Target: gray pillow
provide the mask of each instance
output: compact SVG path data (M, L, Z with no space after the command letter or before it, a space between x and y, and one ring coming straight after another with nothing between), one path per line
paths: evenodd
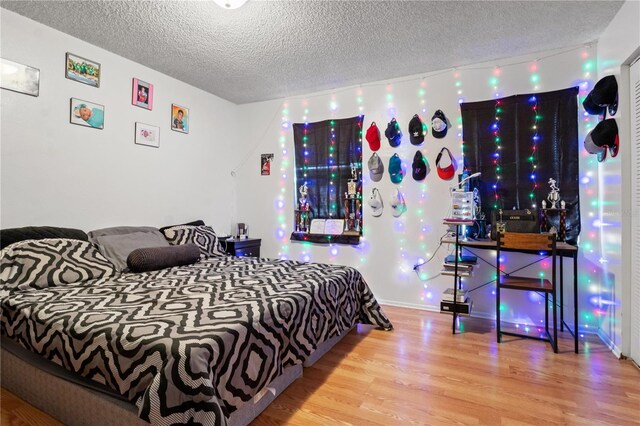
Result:
M165 247L170 245L161 233L156 230L153 232L137 232L118 234L94 236L90 235L91 239L96 241L102 254L110 260L116 267L120 271L124 271L127 267L127 258L131 252L139 248L158 247Z
M131 272L144 272L191 264L197 262L200 258L200 248L194 244L179 245L164 247L141 248L135 250L130 253L127 259L127 263L128 267Z

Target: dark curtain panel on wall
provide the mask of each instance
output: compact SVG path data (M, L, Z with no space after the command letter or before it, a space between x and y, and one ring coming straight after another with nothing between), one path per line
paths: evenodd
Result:
M541 203L550 192L549 179L555 179L560 190L560 198L566 202L567 215L566 226L566 241L575 244L580 233L578 131L577 103L578 87L558 91L514 96L493 100L461 104L464 147L464 163L470 173L481 172L478 184L482 202L482 209L488 220L494 208L511 209L541 208ZM551 223L558 227L558 219L551 218Z
M352 178L352 164L356 167L358 183L358 192L361 193L361 175L362 151L361 132L364 115L352 118L328 120L312 123L297 123L293 125L295 150L296 190L306 182L308 189L308 196L313 218L345 218L344 201L344 195L347 191L347 181ZM298 192L295 200L299 201L300 193Z

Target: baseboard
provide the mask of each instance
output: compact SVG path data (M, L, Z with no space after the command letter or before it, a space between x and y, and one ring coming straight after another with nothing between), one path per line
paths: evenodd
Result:
M602 329L598 329L597 333L596 334L607 347L612 351L615 356L619 359L622 357L622 353L619 347L610 339L608 335L606 335Z

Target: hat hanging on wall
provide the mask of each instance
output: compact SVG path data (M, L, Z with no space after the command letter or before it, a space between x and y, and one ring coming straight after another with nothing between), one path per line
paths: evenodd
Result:
M584 108L590 115L601 115L605 113L608 108L609 115L615 115L618 107L618 87L616 78L612 75L604 77L598 81L582 103Z
M414 180L419 181L424 180L430 171L430 168L428 162L419 149L417 150L414 156L412 167L412 175Z
M405 201L403 196L397 187L391 199L391 203L392 213L394 217L399 217L407 210Z
M366 139L369 144L371 151L378 151L380 148L380 133L375 122L372 122L370 126L366 132Z
M455 174L457 167L457 163L455 159L448 148L443 147L440 151L436 159L436 163L437 171L439 177L444 180L448 180L452 179ZM450 161L450 165L441 168L441 162L444 151L447 153Z
M371 208L373 217L378 217L382 215L384 207L382 198L377 188L373 188L372 193L368 202L368 203Z
M606 159L607 151L608 149L612 157L617 156L619 149L619 140L618 127L615 119L609 118L598 123L594 129L589 132L584 141L584 147L590 154L597 154L598 161L601 162Z
M378 182L382 179L384 172L384 166L382 161L375 151L368 161L368 166L371 180L374 182Z
M444 113L440 110L437 110L434 114L432 118L432 135L436 138L440 139L445 137L450 124Z
M411 144L415 145L419 145L424 142L425 130L422 121L418 115L419 114L415 114L411 120L410 120L408 128L410 136L410 140Z
M388 125L385 131L385 136L386 136L391 147L396 147L400 145L402 136L401 130L399 125L394 117Z
M389 171L391 182L397 184L401 183L403 179L404 175L402 168L402 163L400 158L398 154L394 154L389 161Z

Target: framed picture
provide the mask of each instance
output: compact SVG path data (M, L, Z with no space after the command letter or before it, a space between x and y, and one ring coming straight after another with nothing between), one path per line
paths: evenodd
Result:
M269 176L270 174L271 167L271 163L274 157L274 154L261 154L261 175L265 176Z
M82 83L95 87L99 87L100 84L101 68L100 64L94 61L89 60L67 52L66 55L66 70L65 74L66 78Z
M77 125L99 129L104 129L104 106L75 98L71 98L70 107L70 122Z
M132 100L132 104L152 111L153 99L153 85L138 79L134 77L133 81Z
M189 132L189 112L188 108L180 106L176 104L172 104L171 109L171 128L172 130L188 134Z
M138 122L135 122L135 143L141 145L149 146L159 148L159 138L160 128L155 126L150 125Z
M39 69L28 66L2 58L0 58L0 69L1 73L0 78L0 87L4 89L37 97L39 94Z

